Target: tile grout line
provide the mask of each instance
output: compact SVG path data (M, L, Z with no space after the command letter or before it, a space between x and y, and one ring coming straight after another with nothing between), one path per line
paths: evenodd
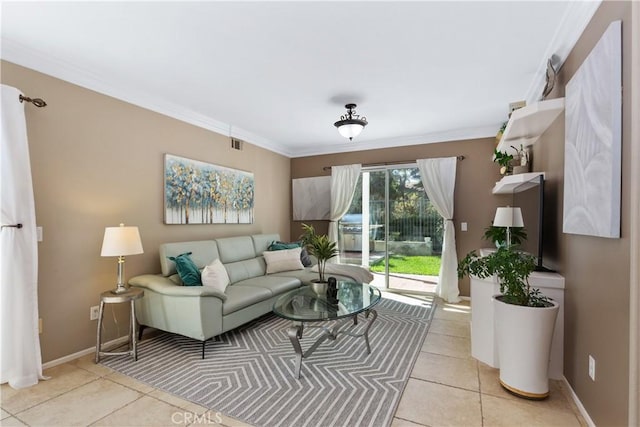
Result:
M481 425L484 427L485 420L484 418L483 397L482 388L482 384L480 372L480 368L479 363L476 363L476 373L478 382L479 392L480 405Z
M100 379L100 377L91 380L85 383L81 384L61 393L54 396L49 397L44 400L33 405L25 408L21 410L12 416L16 417L20 414L26 411L30 410L59 397L65 394L75 390L79 388L92 383ZM7 409L2 408L7 412Z
M480 391L471 390L461 387L437 382L414 377L410 377L410 378L421 382L434 384L439 385L450 388L473 393L476 393L480 394Z
M109 413L87 425L88 426L92 426L99 422L100 421L123 409L137 401L143 397L147 394L143 394L134 400L116 409L115 409Z

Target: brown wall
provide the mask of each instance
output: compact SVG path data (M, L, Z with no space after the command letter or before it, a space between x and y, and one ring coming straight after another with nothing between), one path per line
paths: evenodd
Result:
M549 234L545 244L546 261L553 265L566 279L565 304L565 376L597 426L627 425L629 391L628 387L629 369L629 339L630 203L631 145L640 143L631 139L631 46L631 2L606 1L600 7L561 69L558 88L552 96L564 96L564 87L582 63L612 21L622 20L623 71L622 172L621 239L612 239L566 234L562 234L564 158L564 116L562 114L534 147L534 170L546 171L546 229ZM596 359L596 381L591 381L588 375L588 355Z
M35 198L37 224L44 227L44 241L39 244L39 311L43 320L42 353L45 362L95 346L96 321L89 321L89 307L99 304L99 293L115 287L116 259L99 257L105 226L115 226L121 222L139 227L145 254L127 257L126 278L137 274L159 272L158 245L163 242L197 240L264 232L279 232L284 239L289 239L290 221L290 159L246 143L242 152L231 150L226 137L7 62L1 62L1 83L16 87L28 96L44 98L49 105L41 109L26 105L27 123ZM255 223L250 225L163 225L163 156L168 153L252 172L255 178ZM126 306L115 306L119 327L113 325L110 304L107 308L105 323L105 340L125 335L127 326Z
M410 146L297 158L291 159L291 179L325 175L330 175L330 171L323 171L323 167L358 163L365 164L386 162L413 161L422 158L447 157L464 155L465 159L457 164L456 183L454 206L454 222L456 226L456 238L458 258L472 250L487 246L488 242L482 240L483 229L491 224L497 206L506 205L511 199L507 196L493 196L491 190L500 178L497 165L491 162L495 141L494 137L472 140ZM469 284L467 278L460 282L461 295L469 296ZM292 222L290 235L294 238L300 234L300 222ZM327 231L328 221L311 222L321 231ZM460 232L460 222L468 222L468 232Z

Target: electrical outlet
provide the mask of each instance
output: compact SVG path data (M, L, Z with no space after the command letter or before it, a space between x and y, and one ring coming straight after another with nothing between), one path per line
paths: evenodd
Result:
M596 369L596 364L595 359L590 354L588 357L589 364L588 362L588 374L592 381L595 381Z
M39 334L42 334L43 330L43 322L42 318L39 318L38 320L38 324Z
M466 232L468 229L468 223L466 222L461 222L461 230L462 232Z
M92 306L90 309L90 320L96 320L98 319L99 311L99 306Z

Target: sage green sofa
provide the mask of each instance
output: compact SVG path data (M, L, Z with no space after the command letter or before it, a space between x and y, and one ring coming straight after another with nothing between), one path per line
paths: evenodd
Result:
M144 289L144 297L135 301L137 320L142 329L147 326L196 339L202 341L202 355L204 359L205 341L270 312L277 298L288 291L310 283L318 274L309 268L266 275L266 264L262 254L272 242L281 240L279 234L261 234L211 240L170 243L162 244L159 251L160 255L161 274L147 274L134 277L129 280L129 285ZM167 259L186 252L192 252L191 257L200 270L217 258L222 262L230 278L230 284L223 293L206 286L183 286L176 270L175 263ZM331 274L340 280L354 280L349 277Z

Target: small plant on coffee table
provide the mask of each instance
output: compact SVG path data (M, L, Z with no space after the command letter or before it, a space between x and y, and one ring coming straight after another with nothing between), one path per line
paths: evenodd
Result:
M312 225L302 224L303 233L300 239L310 254L316 258L318 263L319 282L326 282L325 275L326 261L336 256L339 252L335 243L330 240L327 235L317 233Z

